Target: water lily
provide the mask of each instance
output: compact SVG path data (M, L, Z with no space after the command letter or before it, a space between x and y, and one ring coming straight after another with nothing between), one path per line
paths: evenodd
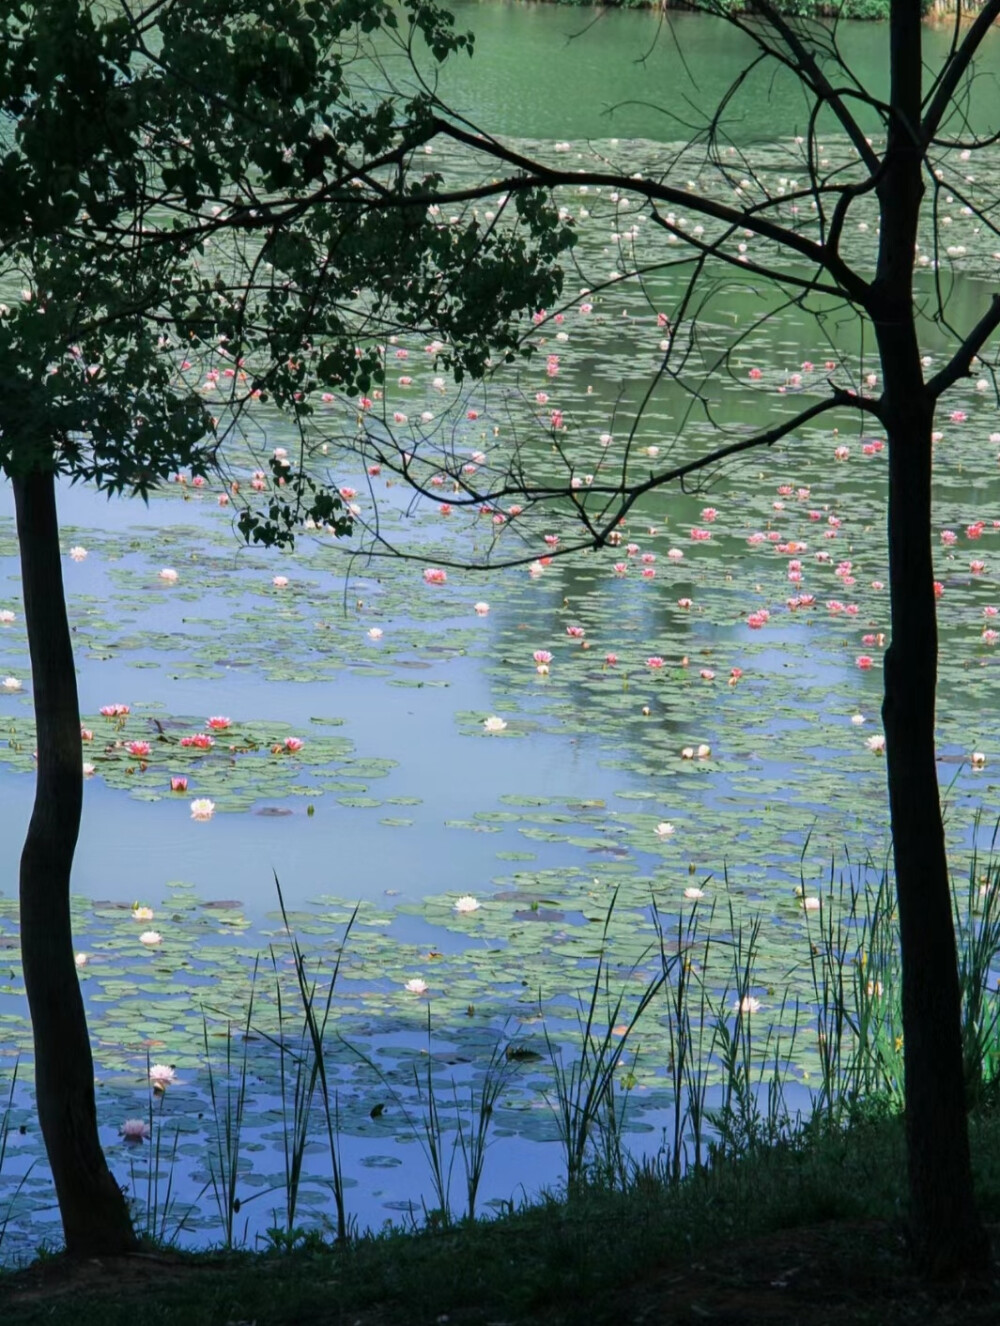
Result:
M11 692L22 690L22 683L17 677L9 676L4 678L0 685L1 689Z
M82 768L84 777L92 777L96 771L96 767L93 763L87 762L83 762Z
M483 601L481 601L474 604L474 611L479 616L487 616L490 610L490 603Z
M494 715L486 718L483 722L483 727L487 733L498 733L506 729L508 723L503 718Z
M704 898L705 894L700 888L694 886L690 886L684 889L684 898L696 901Z
M135 921L151 921L154 917L154 912L151 908L135 903L132 908L132 916Z
M75 546L70 548L69 555L71 559L78 562L84 560L88 554L87 549L81 546Z
M412 978L405 983L406 991L413 994L421 995L425 993L428 988L427 983L420 978Z
M447 579L447 574L445 570L441 568L432 567L424 568L423 575L424 582L428 584L440 585L446 583Z
M753 1014L759 1012L762 1004L758 998L746 994L742 999L736 1000L733 1005L734 1011L746 1014Z
M149 1135L149 1126L144 1120L136 1118L126 1118L119 1128L120 1133L126 1142L133 1143L142 1143Z
M208 820L213 816L215 809L215 803L207 798L197 798L191 802L190 808L191 812L191 818L196 820L203 821Z
M883 754L885 750L886 742L885 736L881 734L874 734L866 739L865 745L873 754Z
M668 822L660 822L655 827L654 831L658 837L664 838L672 836L675 832L675 828L673 824Z
M178 579L178 573L174 568L166 567L160 570L158 574L160 579L167 583L175 583Z
M126 750L135 757L142 758L149 756L151 749L150 743L143 740L137 740L126 743Z
M286 752L293 754L299 752L305 744L303 740L293 736L286 737L283 744Z
M457 899L454 905L454 910L460 913L470 913L480 909L481 905L479 901L472 895L463 895Z
M158 932L154 930L149 930L141 933L139 937L140 942L151 947L158 945L162 942L162 935Z
M367 632L368 638L373 641L377 641L381 639L383 635L383 629L376 627L372 627Z
M4 625L8 625L15 620L15 614L12 610L4 609L0 611L0 624Z
M227 716L218 715L208 717L206 721L207 726L212 729L218 731L223 731L228 729L232 724L232 720Z
M175 1069L171 1065L157 1064L152 1064L148 1071L148 1077L154 1091L161 1093L171 1084L176 1081Z
M184 776L172 776L170 780L171 791L176 792L186 792L188 785L188 779Z

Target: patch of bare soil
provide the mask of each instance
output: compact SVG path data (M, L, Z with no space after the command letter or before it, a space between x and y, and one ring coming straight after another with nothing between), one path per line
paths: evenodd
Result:
M727 1246L684 1267L675 1265L652 1271L624 1291L617 1310L620 1323L715 1323L719 1326L755 1326L762 1324L870 1323L875 1326L933 1323L997 1322L1000 1318L1000 1285L995 1275L984 1282L931 1286L918 1277L900 1229L879 1222L835 1223L797 1228ZM996 1247L998 1227L989 1231Z
M197 1292L198 1281L226 1264L226 1257L200 1259L196 1262L180 1253L159 1252L139 1252L124 1256L87 1259L70 1258L60 1254L34 1263L30 1266L5 1277L1 1305L10 1309L41 1303L53 1304L68 1296L75 1300L107 1293L123 1299L133 1296L139 1298L154 1288L174 1285Z

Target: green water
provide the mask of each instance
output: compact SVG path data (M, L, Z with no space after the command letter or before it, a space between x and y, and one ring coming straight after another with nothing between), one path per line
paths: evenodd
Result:
M488 131L503 135L577 141L612 137L678 141L700 131L755 52L752 41L723 20L695 14L576 9L547 4L462 3L452 6L459 29L472 31L476 38L476 56L452 61L439 81L442 99ZM724 139L740 146L807 133L809 109L794 75L770 66L751 76L720 122ZM874 96L885 95L888 85L888 33L886 24L846 22L838 26L838 45L862 89ZM984 45L977 67L979 80L970 104L970 125L986 132L997 127L997 75L1000 70L1000 42L996 34ZM928 66L934 69L950 48L947 28L925 28L925 50ZM857 112L866 132L877 131L876 117ZM821 129L828 132L832 122L820 120Z

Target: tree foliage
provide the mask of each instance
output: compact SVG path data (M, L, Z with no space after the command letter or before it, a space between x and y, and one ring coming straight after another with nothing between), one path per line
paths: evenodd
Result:
M146 495L181 469L196 476L223 471L259 411L281 412L305 436L313 390L367 391L383 372L376 344L395 327L419 328L451 347L441 357L456 376L480 373L490 354L519 354L516 313L557 296L561 277L552 261L573 239L556 233L544 191L520 203L520 227L441 236L420 200L441 181L415 152L434 132L433 95L418 82L394 87L391 62L419 38L433 62L471 51L472 41L430 0L348 0L334 5L312 0L107 0L12 0L0 14L0 278L11 293L0 311L0 467L14 489L38 737L38 785L20 873L22 952L35 1041L36 1098L70 1252L92 1255L128 1249L134 1241L123 1198L111 1179L97 1138L92 1067L69 922L70 873L81 811L82 753L71 640L61 582L55 480L88 481L105 493ZM246 537L265 543L286 542L304 518L345 533L351 524L341 498L293 459L274 458L274 494L266 511L245 510L239 524Z

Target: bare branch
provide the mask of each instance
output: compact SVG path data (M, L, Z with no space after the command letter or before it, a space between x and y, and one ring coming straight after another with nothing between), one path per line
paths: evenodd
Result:
M950 107L954 95L959 83L969 68L975 55L1000 15L1000 0L987 0L959 45L950 56L935 85L931 99L920 125L921 139L925 146L935 138L943 118Z
M692 192L655 181L617 173L564 171L549 167L506 146L495 139L468 133L445 120L436 120L437 132L484 155L507 162L525 173L519 187L578 187L581 183L633 192L647 199L685 208L694 213L753 231L829 272L842 288L836 291L864 304L869 286L842 260L823 246L753 212L734 208ZM516 179L493 187L498 192L514 186Z
M808 75L807 85L819 100L827 102L871 174L877 174L881 163L862 130L844 102L844 92L833 86L819 65L813 52L801 39L787 19L776 11L768 0L753 0L752 9L762 14L786 44L794 58L793 70L803 79ZM872 104L876 104L873 98L862 97ZM860 95L848 89L847 95Z
M958 380L971 374L972 362L989 337L1000 327L1000 294L994 294L988 309L978 321L947 365L926 384L928 391L935 401Z

